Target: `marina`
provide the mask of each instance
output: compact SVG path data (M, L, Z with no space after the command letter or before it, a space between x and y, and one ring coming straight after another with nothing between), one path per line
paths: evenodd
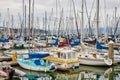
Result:
M118 0L115 1L111 0L51 0L47 1L43 0L8 0L10 1L5 0L1 0L0 3L0 80L120 80L120 24L119 7L120 1Z

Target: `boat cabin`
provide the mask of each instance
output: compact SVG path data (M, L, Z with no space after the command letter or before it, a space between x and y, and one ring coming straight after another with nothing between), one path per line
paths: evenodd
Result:
M57 52L58 58L62 59L67 60L75 59L77 55L75 51L71 50L64 50L62 51L58 53Z

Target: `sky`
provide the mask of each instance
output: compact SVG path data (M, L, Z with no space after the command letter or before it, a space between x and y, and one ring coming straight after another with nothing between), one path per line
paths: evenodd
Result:
M7 16L8 15L7 8L9 8L10 12L11 13L9 14L14 16L14 21L15 19L14 23L18 23L19 21L18 13L19 13L21 17L22 15L22 0L0 0L0 11L1 15L0 20L0 25L2 25L3 21L8 19ZM52 7L53 9L53 15L55 18L56 14L56 0L34 0L35 2L35 22L37 22L36 16L37 17L39 17L40 21L39 19L41 26L42 24L43 17L45 14L45 10L47 13L48 18L52 12ZM112 19L112 15L113 17L115 7L117 7L117 16L119 16L120 6L120 0L100 0L100 21L103 21L102 27L105 22L106 24L105 19L106 14L108 14L110 18L111 19ZM70 8L70 0L57 0L57 16L60 17L61 11L63 7L63 15L64 17L68 17L71 13L74 18L73 6L72 4ZM83 0L74 0L75 4L76 12L77 13L79 18L78 20L80 21L81 19L81 1ZM88 8L88 13L89 15L91 10L92 4L93 2L97 0L86 0L87 10ZM93 6L93 9L91 14L92 18L93 20L95 15L96 9L96 1ZM84 6L84 20L85 24L84 26L88 25L87 24L87 22L85 22L87 18L86 15L86 10ZM27 15L28 13L28 1L30 0L25 0L25 3L27 7ZM71 12L70 10L71 7ZM16 25L18 24L13 24Z

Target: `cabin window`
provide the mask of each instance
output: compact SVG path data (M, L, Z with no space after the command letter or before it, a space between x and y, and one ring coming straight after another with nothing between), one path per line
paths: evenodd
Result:
M65 57L63 53L60 53L60 58L65 58Z
M67 58L66 54L62 54L64 55L64 59L68 59Z
M68 59L71 59L72 57L71 53L68 53Z
M73 58L74 59L76 54L75 53L71 53L71 58Z
M60 53L58 53L58 58L60 58Z
M84 56L87 57L89 56Z

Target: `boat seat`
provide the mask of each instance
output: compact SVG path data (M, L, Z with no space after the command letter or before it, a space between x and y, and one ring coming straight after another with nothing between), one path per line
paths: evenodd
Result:
M33 62L37 65L41 65L41 64L40 60L36 60Z

